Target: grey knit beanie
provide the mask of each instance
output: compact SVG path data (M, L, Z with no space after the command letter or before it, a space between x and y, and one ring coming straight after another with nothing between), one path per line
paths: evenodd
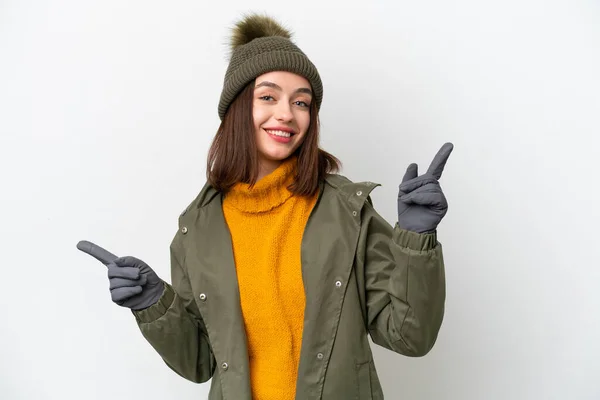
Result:
M322 82L316 68L306 55L291 41L291 33L270 17L252 14L245 17L234 25L231 40L231 55L229 65L224 78L224 84L219 103L218 109L219 117L223 119L230 104L244 87L258 76L271 71L286 71L295 73L304 77L310 82L317 107L320 108L323 94Z

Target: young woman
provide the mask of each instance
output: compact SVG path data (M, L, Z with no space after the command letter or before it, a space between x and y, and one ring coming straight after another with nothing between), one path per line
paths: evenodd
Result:
M444 315L445 283L442 249L435 232L448 207L438 181L453 145L444 145L425 174L418 176L416 163L409 166L399 188L397 225L393 227L374 210L368 194L378 185L368 182L354 183L336 173L339 160L319 148L318 114L324 90L316 67L290 39L290 34L269 17L250 15L239 22L234 29L231 58L218 108L222 122L210 150L207 165L207 184L179 217L179 229L171 244L171 283L161 280L145 262L133 257L119 258L86 241L78 246L107 264L112 300L122 306L132 309L142 333L170 368L188 380L202 383L212 378L209 399L248 400L325 399L383 399L367 335L377 344L406 356L423 356L433 347Z

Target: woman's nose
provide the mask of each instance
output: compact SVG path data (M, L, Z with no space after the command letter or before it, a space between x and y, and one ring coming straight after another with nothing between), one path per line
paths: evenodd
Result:
M291 121L293 118L293 114L289 105L290 104L284 103L286 102L282 102L277 106L275 118L279 121L286 121L284 122Z

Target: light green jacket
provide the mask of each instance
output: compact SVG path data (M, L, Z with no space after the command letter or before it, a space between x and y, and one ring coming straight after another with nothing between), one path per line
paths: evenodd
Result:
M367 182L353 183L339 175L331 174L320 186L319 197L306 225L301 250L302 273L306 296L305 320L296 391L296 400L314 400L384 399L367 336L377 344L405 356L422 356L429 352L435 342L443 319L445 298L445 276L442 249L434 234L419 234L393 227L374 210L368 193L379 184ZM179 229L171 244L171 281L158 303L143 311L134 312L141 332L170 368L186 379L196 382L211 381L209 400L251 400L247 347L231 240L222 209L222 195L207 184L179 218Z

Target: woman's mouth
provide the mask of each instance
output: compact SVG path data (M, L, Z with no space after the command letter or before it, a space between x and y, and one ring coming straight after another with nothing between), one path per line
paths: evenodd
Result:
M288 143L291 141L291 137L295 134L292 132L287 130L271 129L264 129L265 132L274 140L280 143Z
M291 137L293 134L293 133L288 131L278 130L265 129L265 131L271 135L287 138Z

